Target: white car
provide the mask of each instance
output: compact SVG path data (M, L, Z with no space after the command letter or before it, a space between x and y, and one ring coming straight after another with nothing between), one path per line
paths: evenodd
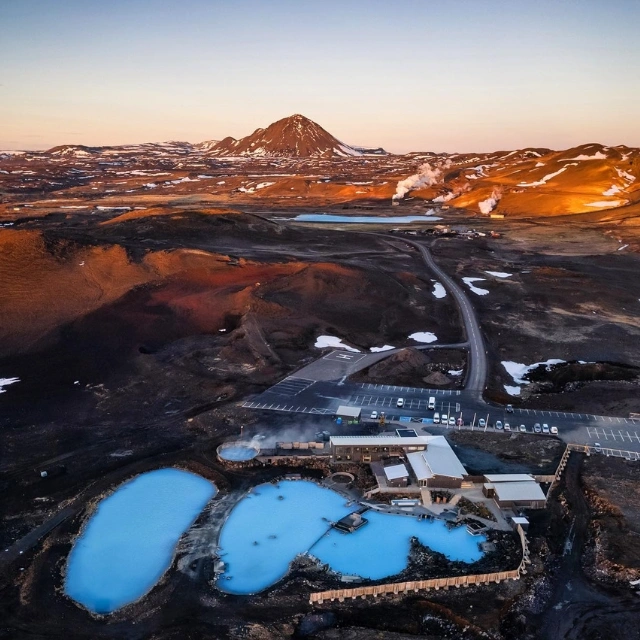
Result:
M379 419L378 418L378 413L377 411L373 411L371 414L370 419L375 420Z
M448 424L449 417L448 414L444 413L443 413L441 417L441 424L446 425Z
M542 433L544 434L548 434L550 433L550 429L548 425L549 424L543 423L542 428Z
M504 427L504 431L511 431L511 428L509 423L507 422L505 422Z
M439 424L440 422L440 417L439 413L435 412L433 418L433 423L435 424Z
M601 453L602 452L602 448L600 443L598 442L597 441L594 445L595 450L597 453Z
M484 418L480 418L478 422L478 426L481 428L487 427L486 426L486 421Z
M501 430L503 429L503 425L502 421L498 420L495 423L495 429L497 430Z
M449 426L455 426L456 424L456 420L454 416L450 416L448 422Z
M526 432L527 430L525 425L523 424L522 423L519 427L519 431L522 432Z
M555 426L551 426L550 431L551 434L556 435L558 434L558 428Z
M402 398L398 398L396 405L399 409L400 408L404 407L404 399Z

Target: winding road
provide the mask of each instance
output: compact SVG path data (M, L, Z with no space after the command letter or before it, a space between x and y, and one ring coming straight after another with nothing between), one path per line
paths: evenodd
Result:
M403 238L403 241L419 250L426 265L438 278L446 289L450 292L458 305L463 321L467 340L469 344L469 360L465 388L478 403L483 401L482 395L486 385L487 371L488 367L485 347L480 326L475 311L463 289L448 275L438 266L429 250L424 244Z

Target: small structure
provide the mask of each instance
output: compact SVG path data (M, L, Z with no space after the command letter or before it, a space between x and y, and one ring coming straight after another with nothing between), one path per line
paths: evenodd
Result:
M489 474L484 476L486 481L483 486L483 494L487 497L492 498L501 509L508 508L544 508L546 504L546 497L540 486L530 474Z
M529 521L526 517L520 516L515 516L510 518L511 523L514 530L517 530L519 524L523 531L527 532L529 527Z
M396 435L399 437L404 437L402 438L411 437L417 437L417 432L413 429L396 429Z
M342 405L338 407L335 415L340 418L344 418L350 421L360 421L361 413L361 408L357 407L353 407Z
M384 472L386 480L388 486L393 487L406 487L409 483L409 472L404 464L398 464L384 467Z
M357 512L347 515L334 524L334 528L335 528L345 533L352 533L368 523L368 520L362 517L361 513Z

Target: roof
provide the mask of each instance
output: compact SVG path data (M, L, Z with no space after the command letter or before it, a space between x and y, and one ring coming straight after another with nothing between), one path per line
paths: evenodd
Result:
M406 428L408 429L396 429L396 434L397 436L405 438L410 437L416 437L417 433L414 429L410 429Z
M428 438L429 439L427 450L408 454L407 457L411 465L418 480L425 480L436 475L462 479L468 473L459 460L447 441L444 436L433 436Z
M399 437L394 435L392 436L332 436L330 440L331 446L370 446L368 447L401 446L405 447L414 446L420 446L425 447L433 437L426 436L408 437Z
M336 413L337 416L352 417L356 418L360 417L361 413L361 408L357 407L352 407L340 405Z
M515 517L511 517L512 522L515 524L521 524L521 525L525 524L529 524L529 520L525 517L513 516Z
M492 483L515 482L525 482L534 480L532 475L526 474L485 474L484 477L488 483Z
M409 474L407 469L404 464L395 465L384 467L384 472L387 480L391 480L403 478L407 477Z
M498 500L503 501L545 501L546 499L540 485L533 480L525 482L512 482L498 483L494 485L495 493Z

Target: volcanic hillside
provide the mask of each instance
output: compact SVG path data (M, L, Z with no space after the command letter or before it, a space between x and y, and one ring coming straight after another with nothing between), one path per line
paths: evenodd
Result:
M358 156L371 153L376 155L385 154L384 150L380 149L370 150L346 145L333 136L315 122L299 114L295 114L271 124L265 129L259 128L250 135L238 140L228 136L210 149L209 154L215 156L249 156L304 157L337 157Z

